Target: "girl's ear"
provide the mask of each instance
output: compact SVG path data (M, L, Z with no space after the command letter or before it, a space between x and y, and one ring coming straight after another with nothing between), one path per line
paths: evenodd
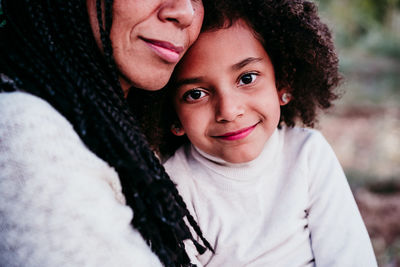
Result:
M183 128L180 124L175 124L175 123L171 125L171 132L176 136L182 136L186 133L185 132Z
M278 92L279 100L279 102L281 106L288 104L291 100L292 99L292 95L289 93L288 93L286 89L283 89Z

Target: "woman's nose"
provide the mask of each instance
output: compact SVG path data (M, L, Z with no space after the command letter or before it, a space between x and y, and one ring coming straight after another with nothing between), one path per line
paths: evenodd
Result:
M168 0L161 8L158 15L160 20L166 21L170 21L176 23L179 27L184 28L188 27L192 24L195 14L195 10L191 0Z
M230 122L235 120L239 117L243 116L244 112L244 110L243 97L236 95L233 93L229 94L225 94L218 97L215 104L215 118L217 122Z

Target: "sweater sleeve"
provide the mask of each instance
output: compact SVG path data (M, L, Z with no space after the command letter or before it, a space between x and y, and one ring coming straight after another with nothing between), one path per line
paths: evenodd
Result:
M139 233L130 224L133 214L131 209L124 204L117 173L104 162L86 148L68 121L63 117L46 102L36 97L23 93L0 93L0 266L50 267L61 266L161 266L159 260L151 251Z
M308 211L308 218L311 235L311 244L315 259L316 266L346 266L359 267L377 266L376 260L368 234L345 176L341 167L333 151L321 134L314 132L308 148L309 176L309 196L310 206Z

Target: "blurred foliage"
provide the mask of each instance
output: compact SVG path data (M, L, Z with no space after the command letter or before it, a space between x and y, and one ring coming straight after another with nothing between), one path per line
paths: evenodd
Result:
M341 102L347 104L400 106L400 0L314 0L318 6L321 17L329 26L334 34L334 38L340 60L340 71L344 74L345 80L344 89L346 93Z
M379 267L391 267L400 266L400 223L399 219L400 201L400 42L400 0L311 0L317 3L322 20L328 24L329 28L333 31L336 48L339 54L340 70L344 77L344 82L341 89L344 93L335 110L322 118L321 129L336 152L360 206L363 217L371 237Z
M328 19L328 23L335 33L336 41L340 47L347 48L359 45L368 50L375 53L381 53L400 58L400 0L314 0L318 3L320 12L324 18Z
M320 3L321 7L325 9L333 6L346 9L350 11L356 11L355 15L359 14L363 14L363 22L369 22L364 20L374 21L380 23L384 23L386 17L389 15L391 10L396 9L400 9L400 0L378 0L380 1L372 0L316 0ZM332 5L334 1L336 4Z

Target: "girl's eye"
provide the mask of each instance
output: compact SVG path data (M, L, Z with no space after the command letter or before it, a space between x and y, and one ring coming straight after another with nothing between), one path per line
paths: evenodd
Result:
M246 85L254 82L257 76L257 74L255 73L247 73L243 75L239 78L239 85Z
M188 91L183 95L183 99L188 102L193 102L198 100L206 96L206 93L203 91L199 89L192 89Z

